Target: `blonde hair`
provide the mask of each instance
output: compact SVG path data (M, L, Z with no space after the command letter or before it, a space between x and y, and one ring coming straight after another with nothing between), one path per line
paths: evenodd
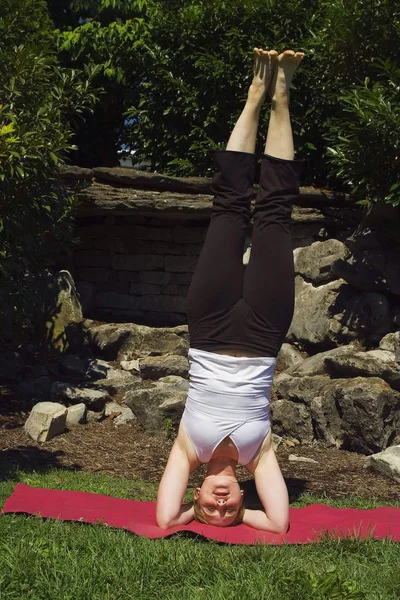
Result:
M194 516L194 520L204 524L208 524L208 522L204 515L198 499L194 499L193 502ZM231 525L232 526L238 525L242 522L245 510L245 505L242 499L241 505L237 514L234 520Z

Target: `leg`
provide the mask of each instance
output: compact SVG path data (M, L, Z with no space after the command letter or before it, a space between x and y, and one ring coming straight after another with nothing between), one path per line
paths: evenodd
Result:
M277 53L255 49L255 63L254 78L249 90L246 104L229 140L226 151L215 152L216 163L220 170L214 177L213 190L215 194L212 216L202 251L189 290L187 302L187 310L192 346L198 337L195 324L200 320L212 321L233 305L242 297L244 268L242 262L245 235L249 220L249 212L256 162L254 153L260 109L271 81L274 64ZM203 326L201 335L207 335Z
M302 163L293 160L294 152L289 110L289 88L295 69L303 58L303 54L287 51L278 57L276 73L272 85L272 107L265 149L266 154L261 165L260 187L255 206L252 250L244 281L243 297L255 313L259 329L254 334L263 339L263 345L270 356L276 356L284 339L292 318L294 302L294 284L293 255L290 228L291 211L293 198L298 194L298 181Z

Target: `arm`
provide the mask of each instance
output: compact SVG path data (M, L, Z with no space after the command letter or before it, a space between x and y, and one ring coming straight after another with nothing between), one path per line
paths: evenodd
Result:
M181 439L180 433L178 436L173 446L159 486L157 502L157 507L156 518L158 526L164 529L177 525L183 525L193 520L193 503L181 504L185 494L189 477L191 471L190 462Z
M269 447L262 455L254 469L254 473L257 492L262 503L264 510L252 510L246 509L243 519L243 523L255 528L269 531L275 533L286 533L289 525L289 505L288 492L274 452L273 448Z

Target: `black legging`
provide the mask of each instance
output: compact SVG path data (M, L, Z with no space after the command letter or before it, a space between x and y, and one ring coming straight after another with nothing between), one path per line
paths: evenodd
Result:
M238 349L253 352L260 356L276 357L292 320L294 304L294 281L293 256L290 228L292 201L299 192L299 177L302 161L288 161L265 155L262 160L260 183L255 205L251 257L247 267L242 266L245 237L250 217L250 205L256 165L255 154L230 151L217 151L215 157L219 171L213 179L214 198L212 215L203 248L189 289L187 301L187 313L191 347L212 352L217 350Z

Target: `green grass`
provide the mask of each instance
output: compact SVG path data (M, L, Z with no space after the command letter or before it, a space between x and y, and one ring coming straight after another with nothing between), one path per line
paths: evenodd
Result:
M281 600L346 599L397 600L400 596L400 544L384 541L325 540L317 544L281 547L261 546L225 546L195 538L176 536L170 539L150 540L104 526L41 520L33 517L2 515L0 519L0 600L123 600L127 599L188 600L206 599L225 600ZM0 483L0 506L12 492L17 482L49 488L82 490L139 500L155 499L156 485L85 473L54 470L41 473L9 472ZM339 502L304 495L296 506L322 501L336 506L375 507L380 503L352 498Z

